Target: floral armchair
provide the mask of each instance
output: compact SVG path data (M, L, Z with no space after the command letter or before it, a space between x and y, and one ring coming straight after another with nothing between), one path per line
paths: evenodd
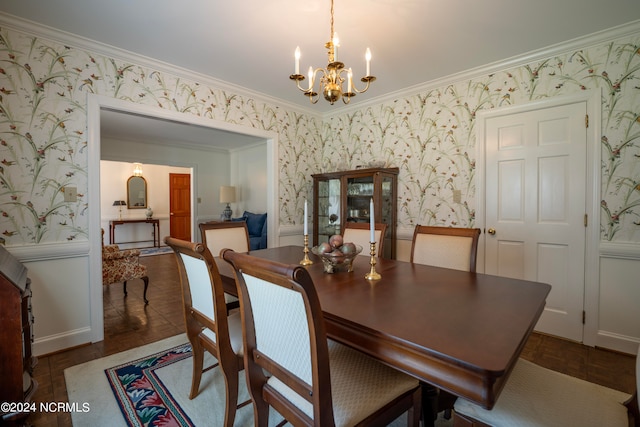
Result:
M127 281L135 279L141 279L144 283L144 287L143 298L146 304L148 304L147 295L149 280L146 266L139 263L139 259L140 251L136 249L120 250L117 244L104 245L104 230L102 230L103 239L102 254L102 273L103 285L108 285L122 282L125 296L127 296Z

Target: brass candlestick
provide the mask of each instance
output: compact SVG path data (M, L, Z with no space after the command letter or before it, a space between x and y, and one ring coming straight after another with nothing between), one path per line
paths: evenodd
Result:
M376 242L370 242L370 254L371 256L370 261L371 269L369 273L364 276L366 280L370 280L371 281L376 280L380 280L381 279L381 275L375 270L376 260Z
M300 265L310 265L314 262L310 260L308 255L309 251L308 244L309 239L308 238L308 234L304 234L304 246L303 253L304 251L304 256L303 260L300 261Z

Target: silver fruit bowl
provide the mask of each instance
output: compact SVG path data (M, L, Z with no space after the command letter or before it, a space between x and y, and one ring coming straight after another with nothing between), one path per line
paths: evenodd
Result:
M321 258L326 273L345 272L351 272L353 269L353 262L356 256L361 253L363 248L359 245L355 245L355 251L347 254L340 252L333 252L323 253L319 252L318 246L311 248L311 252Z

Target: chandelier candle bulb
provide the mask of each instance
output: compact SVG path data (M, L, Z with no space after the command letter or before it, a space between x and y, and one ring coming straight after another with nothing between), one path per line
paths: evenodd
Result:
M352 70L353 69L349 68L348 77L348 82L347 93L349 93L349 95L352 91Z
M295 74L298 75L299 73L299 60L301 55L299 46L297 46L295 52Z
M374 207L373 198L371 198L370 201L370 211L369 209L370 215L370 241L371 243L375 242L375 226L374 211Z
M334 32L333 40L334 54L334 62L337 62L338 60L338 53L339 41L339 37L337 32Z
M368 49L367 47L365 56L366 60L366 72L365 76L367 76L367 77L371 75L370 72L370 66L371 56L371 52L369 48Z
M313 91L312 90L314 83L314 75L312 66L310 66L308 71L309 85L309 91Z

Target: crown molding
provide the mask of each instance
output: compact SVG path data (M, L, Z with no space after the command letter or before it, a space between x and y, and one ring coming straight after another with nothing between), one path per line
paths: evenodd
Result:
M347 113L365 109L370 107L413 95L417 93L424 92L463 81L467 81L501 71L525 65L533 62L568 53L633 35L640 35L640 19L621 25L539 49L494 62L478 67L408 87L398 91L388 93L374 98L370 98L365 102L352 106L347 106L335 111L325 113L322 119L327 119Z
M187 79L257 99L267 104L305 114L324 120L347 113L366 109L370 107L447 85L476 78L504 70L520 66L551 57L569 53L577 50L640 33L640 19L621 25L522 54L433 80L408 87L401 90L374 97L356 105L342 107L336 110L323 113L237 85L180 67L93 40L18 17L0 11L0 25L48 39L70 46L91 51L102 55L154 69L181 78Z
M322 119L322 114L310 108L306 108L260 92L224 81L208 75L200 73L172 64L138 54L97 41L35 22L0 11L0 25L18 31L46 39L79 49L90 51L103 56L142 66L181 78L195 81L203 85L207 85L261 101L267 104Z

